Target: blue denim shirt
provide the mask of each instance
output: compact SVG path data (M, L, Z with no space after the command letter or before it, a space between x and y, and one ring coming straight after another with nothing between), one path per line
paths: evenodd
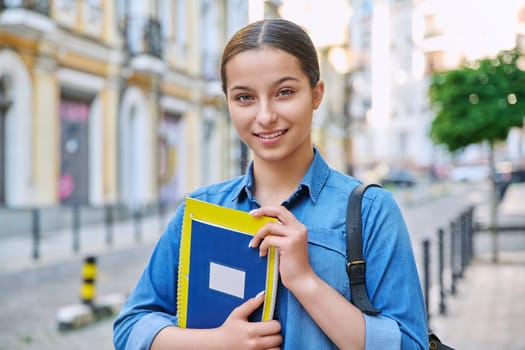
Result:
M426 349L428 345L426 335L426 316L420 283L410 240L402 214L390 193L383 189L372 187L365 193L362 206L363 238L363 255L367 263L366 286L372 304L383 311L378 317L365 315L366 331L366 349ZM316 150L312 164L295 192L283 203L308 229L308 245L310 262L315 272L340 293L349 299L350 291L346 268L346 243L345 226L346 206L349 194L360 182L330 168ZM114 342L116 349L149 349L153 338L162 328L176 324L177 269L179 257L179 246L184 205L180 206L160 238L138 283L126 302L114 324ZM276 317L281 323L283 339L282 349L336 349L336 347L316 324L297 300L283 285L279 283L276 311ZM251 164L247 174L225 182L204 187L190 194L194 198L245 211L260 207L254 196L253 168Z

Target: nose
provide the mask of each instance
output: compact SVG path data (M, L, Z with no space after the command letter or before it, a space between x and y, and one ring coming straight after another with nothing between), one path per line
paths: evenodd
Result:
M262 125L270 125L274 123L277 119L277 114L272 107L271 103L270 103L266 101L261 101L257 113L257 122Z

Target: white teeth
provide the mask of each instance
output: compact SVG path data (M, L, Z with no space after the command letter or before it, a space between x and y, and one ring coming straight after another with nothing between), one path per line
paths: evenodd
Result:
M284 134L285 131L279 131L269 134L258 134L259 137L265 139L269 139L280 136L280 135Z

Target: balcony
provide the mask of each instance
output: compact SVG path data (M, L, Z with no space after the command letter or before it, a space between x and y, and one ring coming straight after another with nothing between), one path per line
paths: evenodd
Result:
M2 10L20 8L32 11L49 17L50 7L50 0L2 0L0 3L0 7Z
M55 0L53 4L54 6L54 17L57 23L63 28L98 39L102 38L104 23L106 19L101 3L101 0L96 1L72 0Z
M55 23L49 18L50 10L50 0L0 0L0 30L24 35L30 37L36 37L49 32L55 29Z
M130 64L131 68L141 71L148 71L161 74L164 69L164 65L162 61L162 42L160 22L156 19L141 17L128 17L125 22L124 32L126 49L130 57Z
M144 54L159 58L162 58L162 48L161 37L160 22L154 19L148 18L139 18L127 17L124 32L126 43L126 47L130 55L133 56Z

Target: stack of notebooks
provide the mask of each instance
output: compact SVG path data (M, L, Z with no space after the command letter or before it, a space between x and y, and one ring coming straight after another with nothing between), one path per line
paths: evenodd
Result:
M266 291L263 305L250 316L251 321L271 320L273 317L278 281L278 251L271 247L266 257L259 257L259 248L249 248L249 243L253 236L263 225L277 219L266 217L254 218L249 213L216 205L191 198L186 198L179 261L177 307L179 327L186 328L213 328L222 325L233 309L262 291Z

